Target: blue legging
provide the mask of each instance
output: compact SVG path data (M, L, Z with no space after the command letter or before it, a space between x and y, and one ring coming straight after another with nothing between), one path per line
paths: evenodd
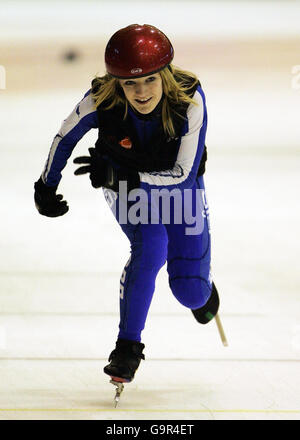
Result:
M199 177L196 181L189 195L189 200L191 207L191 215L195 216L197 207L201 215L199 230L194 229L193 235L187 232L187 228L192 228L190 215L187 219L182 214L183 222L179 225L175 219L174 206L171 199L170 210L171 214L167 224L163 224L161 209L159 207L159 224L153 224L132 224L128 222L120 225L123 231L127 236L131 245L131 255L123 270L120 281L120 320L118 337L137 341L141 341L141 333L144 328L148 312L155 288L155 281L159 271L166 261L170 287L172 292L178 301L187 308L194 309L201 307L208 301L211 293L211 285L210 267L211 251L208 207L206 202L203 178ZM119 218L119 195L108 190L104 190L105 197L118 220ZM181 210L184 206L185 194L182 192L182 199Z

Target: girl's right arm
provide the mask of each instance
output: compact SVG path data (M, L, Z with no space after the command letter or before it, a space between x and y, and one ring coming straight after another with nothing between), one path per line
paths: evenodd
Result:
M50 187L53 187L58 185L62 177L61 172L64 168L74 148L80 139L92 128L97 128L98 126L97 114L91 94L91 89L84 96L82 100L77 104L72 112L63 122L59 131L54 138L50 150L44 169L41 176L43 183Z

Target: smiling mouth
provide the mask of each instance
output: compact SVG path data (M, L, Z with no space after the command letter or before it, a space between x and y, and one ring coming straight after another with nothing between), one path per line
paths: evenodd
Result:
M150 98L143 100L135 99L135 100L138 104L143 105L147 104L152 98L151 96Z

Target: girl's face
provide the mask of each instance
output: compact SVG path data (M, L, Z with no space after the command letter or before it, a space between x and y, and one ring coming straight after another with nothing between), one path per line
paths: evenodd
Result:
M140 78L127 79L123 80L119 80L121 86L124 92L125 96L131 105L133 107L139 112L143 114L147 114L154 110L161 98L163 93L162 82L160 74L158 73L152 75Z

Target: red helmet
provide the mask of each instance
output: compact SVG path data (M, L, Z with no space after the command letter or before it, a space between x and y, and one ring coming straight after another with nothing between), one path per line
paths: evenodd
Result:
M165 34L155 27L147 24L142 25L132 24L116 32L110 39L106 47L105 54L105 61L107 72L115 77L125 79L129 78L146 76L157 72L170 64L174 56L173 46Z

